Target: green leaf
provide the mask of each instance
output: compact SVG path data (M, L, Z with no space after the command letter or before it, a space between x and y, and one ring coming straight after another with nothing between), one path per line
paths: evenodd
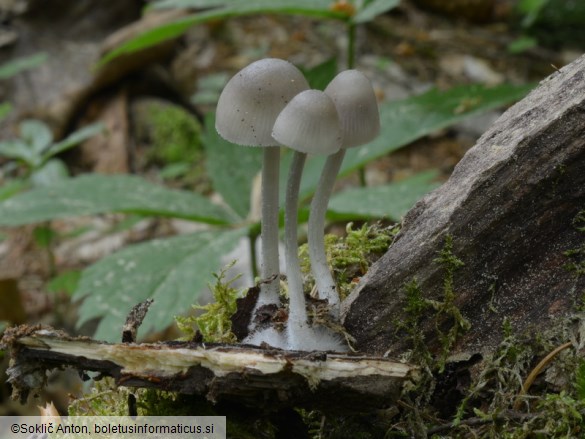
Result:
M42 225L36 227L33 231L33 235L35 242L39 247L44 248L49 248L51 244L57 236L57 233L49 226Z
M47 291L54 293L59 293L63 292L71 296L77 288L79 284L81 277L81 272L76 270L70 270L62 273L53 278L47 285Z
M165 166L160 170L159 175L163 180L171 180L179 178L184 176L188 174L188 173L192 168L192 163L184 162L175 162L177 163L172 163Z
M33 185L37 187L48 186L69 178L69 172L63 161L56 159L51 159L39 168L33 171L30 175L30 180Z
M174 217L214 224L225 224L230 222L232 218L225 210L199 195L188 191L172 190L146 181L138 177L123 175L93 175L89 174L67 180L49 186L37 188L10 198L0 203L0 225L7 226L21 225L72 216L90 215L111 212L133 213L146 215Z
M522 53L528 50L538 46L538 41L536 38L528 36L522 36L509 43L507 49L509 53L516 54Z
M10 180L0 186L0 202L11 197L28 188L30 184L26 181L22 180Z
M223 6L230 0L159 0L150 5L147 9L185 9L189 8L198 9L211 8Z
M259 172L262 166L262 148L236 145L226 141L218 135L215 129L215 115L211 113L206 116L205 123L205 132L202 139L206 150L207 170L208 174L212 180L214 189L221 194L224 200L238 215L241 219L245 219L250 209L250 195L254 176Z
M258 14L278 14L301 15L318 18L340 19L347 20L347 15L330 9L331 0L282 0L277 2L273 0L232 0L223 6L184 17L145 32L119 46L107 54L97 64L104 65L120 55L135 52L152 46L167 40L178 37L187 31L190 27L216 20Z
M199 294L213 278L211 274L221 268L221 257L229 253L237 244L239 240L246 232L245 227L231 231L208 231L156 240L128 247L98 262L84 271L78 290L74 293L74 301L86 297L79 311L80 318L78 326L93 318L102 318L94 337L114 342L120 339L122 326L128 313L132 307L148 298L153 298L154 302L149 311L141 327L142 332L159 331L172 324L175 315L185 313L198 298Z
M77 145L82 142L94 136L103 132L105 128L103 124L98 122L86 126L72 133L67 137L61 141L52 145L48 150L46 150L43 156L43 160L46 160Z
M221 73L211 74L199 79L197 86L197 91L191 98L191 102L197 105L213 105L217 104L221 92L228 81L230 79L228 74L222 71Z
M518 11L525 15L522 21L522 26L526 28L530 27L535 23L539 16L541 12L546 6L550 0L520 0L517 6Z
M352 22L357 24L367 22L372 20L376 17L390 10L399 5L400 0L374 0L366 4L362 9L358 11L356 15L352 18Z
M4 119L12 110L12 105L8 102L3 102L1 103L0 104L0 121Z
M36 156L32 152L28 145L20 139L16 139L14 140L9 140L0 142L0 156L11 159L23 161L24 162L31 166L36 159Z
M336 58L332 58L310 69L302 69L303 72L312 89L324 90L337 73L337 62Z
M7 79L11 77L16 75L21 72L29 69L34 68L44 63L48 58L48 54L44 52L40 52L33 55L25 57L18 58L10 61L0 66L0 79Z
M329 204L329 217L338 220L345 220L361 218L387 218L397 221L423 196L439 185L432 182L438 175L438 171L426 171L400 181L380 186L348 189L333 196Z
M24 120L19 126L21 138L27 144L30 151L30 156L33 160L30 164L34 167L40 166L42 162L42 154L51 144L53 140L53 135L49 127L44 122L37 120Z
M373 160L397 150L422 137L461 121L469 117L516 101L522 98L533 86L529 85L516 86L512 85L502 85L495 87L476 85L466 85L443 91L434 89L418 96L399 101L385 103L380 106L381 133L375 140L366 145L348 149L339 175L347 175ZM307 162L303 176L301 192L304 198L313 193L321 173L325 158L317 157Z

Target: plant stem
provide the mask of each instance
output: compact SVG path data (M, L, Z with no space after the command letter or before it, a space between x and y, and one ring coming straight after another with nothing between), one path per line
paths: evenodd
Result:
M279 274L280 270L279 261L278 237L279 227L279 175L280 147L272 146L264 148L262 176L262 212L261 231L262 243L261 247L262 251L262 260L261 275L263 280L266 281L274 277L275 278L269 282L262 283L261 292L258 304L263 304L272 303L279 304Z
M336 317L338 316L340 299L337 290L336 285L328 265L325 249L324 236L325 218L329 199L332 193L335 181L345 155L345 149L343 148L328 157L324 167L315 193L312 200L308 225L308 242L310 259L312 264L312 270L315 280L319 297L323 299L327 299L331 308L331 314Z
M257 261L256 254L256 246L257 240L259 233L257 232L256 227L250 227L248 234L248 237L250 249L250 263L251 267L252 279L256 279L258 275Z
M290 168L286 193L285 216L285 253L287 269L287 275L289 290L289 318L288 322L289 338L289 342L294 343L295 336L300 332L295 329L307 324L307 316L305 305L302 276L298 254L297 219L298 221L298 203L301 178L307 154L295 150Z
M355 65L355 55L356 33L356 25L350 22L347 26L348 37L347 58L347 69L353 69ZM358 168L358 173L359 183L361 187L366 187L367 185L366 181L365 168L363 165Z
M348 36L347 59L347 69L353 69L355 64L355 51L356 29L356 25L350 22L348 25Z

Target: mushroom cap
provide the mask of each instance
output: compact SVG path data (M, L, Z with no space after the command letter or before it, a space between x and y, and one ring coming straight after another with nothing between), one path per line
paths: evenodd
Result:
M339 115L343 139L342 149L362 145L369 142L378 136L380 131L380 117L377 102L373 88L368 78L362 73L356 70L347 70L340 73L330 82L324 91L333 99Z
M300 92L309 88L307 81L301 72L291 63L280 59L268 58L252 63L234 75L226 85L219 98L216 114L216 129L220 136L233 143L250 146L274 146L275 142L271 135L276 117L291 99Z
M304 153L328 155L340 149L342 143L341 130L338 113L332 99L322 91L314 90L306 90L295 96L280 113L276 119L272 133L272 137L279 143Z

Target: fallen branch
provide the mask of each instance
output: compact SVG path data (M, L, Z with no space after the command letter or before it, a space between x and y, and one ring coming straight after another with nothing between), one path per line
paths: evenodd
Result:
M268 411L289 407L317 408L326 411L355 413L390 405L398 398L405 382L417 379L418 368L385 358L317 352L286 351L238 345L215 345L187 342L170 342L151 344L112 344L81 337L72 337L51 328L20 326L6 331L1 343L10 351L11 365L7 372L14 391L13 396L24 400L33 392L44 385L46 371L67 366L83 371L92 371L113 377L118 385L157 389L205 396L210 402L230 401Z

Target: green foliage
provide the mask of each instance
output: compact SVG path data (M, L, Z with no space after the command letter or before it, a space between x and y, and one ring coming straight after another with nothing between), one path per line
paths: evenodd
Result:
M328 209L328 217L333 220L339 220L360 218L387 218L394 221L399 221L416 202L426 194L439 185L433 181L438 175L438 171L426 171L400 181L380 186L351 188L334 195L330 201Z
M74 295L74 300L84 299L79 311L79 325L94 318L102 318L94 338L114 341L119 339L121 324L134 304L152 297L154 301L141 327L142 332L161 331L171 324L174 316L185 312L188 305L195 301L210 279L210 275L220 264L222 256L230 252L237 244L239 239L246 234L242 228L230 231L215 230L201 232L164 239L158 239L127 247L111 256L101 260L84 271L79 286Z
M197 105L216 105L222 90L229 79L229 75L223 71L219 73L211 74L199 79L197 85L197 91L191 98L191 102Z
M126 175L97 175L87 174L33 190L8 199L0 203L0 225L9 226L33 223L71 216L90 215L109 212L119 212L146 215L168 216L213 224L228 224L234 217L220 207L212 203L206 198L190 191L174 190L150 183L138 177Z
M0 79L7 79L12 77L26 70L32 69L37 67L45 63L48 58L48 54L44 52L40 52L33 55L17 58L10 61L1 65L0 66Z
M359 8L356 14L351 19L352 23L357 24L365 23L371 21L378 16L390 10L399 5L400 0L369 0L361 3Z
M310 69L301 69L309 83L311 89L324 90L332 79L334 78L338 71L337 61L336 58L332 58Z
M206 116L205 123L206 129L203 138L207 163L207 172L212 181L214 189L219 192L225 201L237 215L240 221L245 220L250 210L250 195L254 177L260 171L262 164L262 153L261 148L245 147L228 142L219 136L215 129L215 115L211 113Z
M529 36L522 36L512 41L508 46L508 51L512 54L517 54L522 53L530 49L537 47L538 43L537 39Z
M71 271L66 271L58 275L48 282L46 288L48 292L55 293L65 293L72 296L78 287L81 276L81 272L76 270L69 270Z
M485 110L516 100L527 91L527 87L516 87L486 88L473 86L457 88L447 92L432 91L416 97L383 105L381 111L383 132L381 136L368 145L348 150L342 169L342 174L347 174L375 159L396 150L421 137L456 122L480 110ZM209 115L206 120L206 128L203 140L205 144L208 170L215 187L241 218L245 218L249 208L249 193L252 179L261 167L261 151L230 144L219 137L213 128L214 124L213 116ZM63 200L65 205L55 209L45 206L34 212L28 211L31 204L27 202L18 203L18 208L12 205L0 205L0 217L3 225L17 225L71 215L78 215L117 210L132 211L137 208L114 201L110 207L104 200L101 207L87 207L80 196L93 192L113 194L125 190L109 182L111 178L84 180L90 177L81 177L78 183L52 187L51 192L67 191L66 186L70 186L74 198ZM302 190L305 198L314 192L322 168L323 160L316 158L308 162L304 173ZM144 209L146 213L168 215L190 219L206 221L207 215L186 214L161 206ZM147 190L144 183L140 191L144 199L161 197L159 188L153 185ZM38 189L22 196L36 202L46 198L48 192ZM290 161L290 154L282 162L281 176L285 181ZM422 191L422 181L430 178L430 174L423 174L411 182ZM208 218L225 219L225 214L216 212ZM382 212L358 213L357 217L377 215ZM134 181L128 180L129 188L124 192L133 192ZM333 204L338 209L343 209L334 196ZM380 192L384 195L385 189L372 188L373 193ZM53 194L52 199L58 202L60 195ZM53 146L50 151L62 150ZM368 192L358 192L363 196L367 196ZM3 217L12 217L11 222ZM45 131L39 126L39 133ZM208 205L203 211L211 209ZM68 147L71 142L64 142Z
M0 102L0 121L4 119L12 110L12 106L10 103L6 102L2 102L1 104Z
M521 24L525 27L531 26L537 19L540 13L550 0L520 0L517 4L517 9L524 17Z
M236 311L236 299L241 297L242 293L230 285L241 276L240 275L228 280L225 279L227 270L233 266L236 261L233 261L231 264L224 268L218 273L212 273L215 280L215 285L208 285L215 301L204 306L196 305L192 306L194 310L201 310L206 311L198 317L192 316L177 316L175 319L180 330L185 333L187 340L193 339L198 329L205 342L230 343L236 342L236 337L231 331L231 322L230 318Z
M89 125L71 134L60 142L54 142L53 135L49 127L43 122L36 120L24 120L19 126L21 138L0 142L0 156L17 161L26 168L26 175L32 183L38 186L45 186L63 179L69 175L63 162L53 157L77 145L87 139L103 131L103 125L99 123Z
M519 15L521 25L526 33L536 38L543 45L552 46L557 49L560 44L565 48L569 46L581 49L585 43L585 3L581 1L555 0L523 0L518 3L516 9Z
M277 2L272 0L239 0L223 1L213 0L209 1L195 0L162 0L154 3L151 7L156 9L177 8L206 8L201 12L195 13L149 30L122 44L103 57L100 61L101 65L110 62L121 55L145 49L161 42L180 36L192 26L218 20L257 14L275 14L298 15L315 18L339 20L350 25L354 25L367 22L395 7L399 4L399 0L378 0L353 2L353 8L335 8L331 0L281 0Z

